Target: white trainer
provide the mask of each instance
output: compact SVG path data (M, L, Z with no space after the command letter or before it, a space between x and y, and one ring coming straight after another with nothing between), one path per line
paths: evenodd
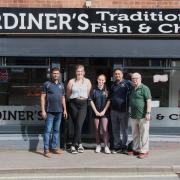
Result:
M83 153L84 152L84 148L83 148L82 144L79 144L77 151L80 153Z
M74 146L71 146L70 152L73 154L77 154L78 152Z
M100 153L101 151L101 145L97 145L95 151L96 153Z
M111 152L108 146L105 146L104 150L105 154L111 154Z

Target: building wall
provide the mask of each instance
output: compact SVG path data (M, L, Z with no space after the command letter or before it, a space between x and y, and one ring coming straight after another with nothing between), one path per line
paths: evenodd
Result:
M110 0L92 0L92 8L180 8L180 1L178 0ZM84 7L85 3L85 0L0 0L0 7L24 7L51 8L80 8Z

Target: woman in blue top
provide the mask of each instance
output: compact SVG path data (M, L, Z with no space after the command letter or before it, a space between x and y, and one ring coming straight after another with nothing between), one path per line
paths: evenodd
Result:
M106 154L110 154L111 153L108 146L109 139L108 136L108 120L107 109L108 109L110 104L110 100L108 98L108 93L105 82L106 82L106 76L102 74L98 76L97 80L98 84L96 88L93 89L90 99L90 103L92 108L94 112L94 118L96 134L96 147L95 152L98 153L101 151L100 136L100 126L102 127L103 133L103 138L105 146L104 150Z

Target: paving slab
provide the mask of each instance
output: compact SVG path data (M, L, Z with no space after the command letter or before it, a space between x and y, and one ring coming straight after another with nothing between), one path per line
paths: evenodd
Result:
M135 156L130 156L122 154L112 154L96 153L92 150L87 150L86 149L84 153L80 153L75 155L65 151L60 155L55 155L53 154L52 158L45 158L41 149L35 152L18 150L0 150L0 173L12 173L19 172L23 173L44 172L80 172L90 172L101 171L107 172L109 171L120 172L175 172L180 173L180 148L174 148L174 146L168 146L163 148L158 147L151 147L150 153L148 157L144 159L139 159Z

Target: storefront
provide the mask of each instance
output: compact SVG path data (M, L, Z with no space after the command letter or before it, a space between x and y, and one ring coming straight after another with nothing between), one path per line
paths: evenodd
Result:
M149 86L152 92L153 102L152 123L152 127L171 127L173 135L173 128L180 128L180 87L179 83L180 67L180 43L179 36L180 28L178 24L180 20L180 15L177 10L157 10L148 9L144 10L134 9L20 9L1 8L0 19L0 103L0 134L41 134L43 131L43 122L41 119L39 109L39 100L42 83L48 79L50 68L56 66L60 67L62 71L62 81L66 83L68 79L74 76L74 69L77 64L83 64L86 69L86 76L91 79L93 86L96 82L96 76L103 72L108 78L108 85L110 85L112 80L112 69L119 66L125 72L125 77L129 78L130 73L137 72L141 73L143 78L143 82ZM86 119L84 130L84 136L93 138L93 124L91 118L91 112L90 109ZM69 124L71 135L71 123Z

